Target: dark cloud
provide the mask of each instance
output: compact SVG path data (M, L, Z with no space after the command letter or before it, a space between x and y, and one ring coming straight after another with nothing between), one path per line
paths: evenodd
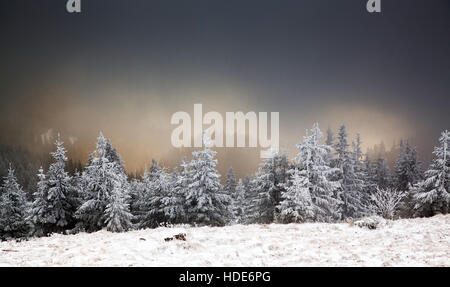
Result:
M77 145L84 150L92 149L98 131L103 130L116 142L131 169L138 167L151 157L170 157L170 115L179 110L191 111L194 103L203 103L209 110L226 111L247 110L280 112L281 144L292 149L307 127L317 120L324 129L329 126L336 128L341 123L348 124L352 133L360 131L367 146L383 141L389 143L402 137L414 138L423 151L430 152L440 131L450 126L450 83L450 5L448 0L414 0L382 1L382 15L372 15L366 12L364 0L253 1L97 0L82 0L83 14L71 15L65 12L65 1L57 0L40 1L8 0L0 4L1 34L0 57L1 141L25 145L51 128L77 140ZM239 166L239 152L221 157L227 165Z

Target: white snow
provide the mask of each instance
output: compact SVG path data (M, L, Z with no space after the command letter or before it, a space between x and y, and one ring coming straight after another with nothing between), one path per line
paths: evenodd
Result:
M387 222L374 230L363 229L347 223L333 224L318 223L302 224L239 225L224 227L195 227L181 226L133 231L122 233L111 233L106 230L89 234L83 233L75 235L55 235L45 238L37 238L22 242L0 242L0 266L450 266L450 215L438 215L430 218L407 219ZM187 241L176 240L165 242L164 238L172 236L179 233L186 233Z

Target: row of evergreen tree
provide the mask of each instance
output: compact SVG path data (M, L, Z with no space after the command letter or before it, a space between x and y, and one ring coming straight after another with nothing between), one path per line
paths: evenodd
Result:
M0 190L0 239L20 238L32 235L41 236L57 233L93 232L104 228L113 232L121 232L136 228L151 228L166 224L187 224L221 226L234 223L245 224L251 223L332 222L371 215L378 212L374 207L374 194L381 190L406 194L395 215L403 217L424 216L448 212L450 200L450 132L444 131L439 139L439 146L434 149L434 158L427 171L423 172L416 150L407 142L401 144L401 150L393 173L382 156L373 162L362 153L360 136L350 143L345 125L341 126L336 136L329 128L324 143L318 124L314 124L297 146L298 154L291 162L284 153L275 153L261 164L254 176L237 180L232 169L226 175L226 184L222 186L217 168L216 152L210 149L208 139L204 136L203 149L193 152L191 161L184 160L171 172L153 160L150 168L138 179L128 179L120 156L109 140L100 133L96 147L83 170L71 176L66 170L66 151L59 137L56 142L56 151L52 152L53 162L46 171L39 169L37 186L32 201L28 201L10 166Z

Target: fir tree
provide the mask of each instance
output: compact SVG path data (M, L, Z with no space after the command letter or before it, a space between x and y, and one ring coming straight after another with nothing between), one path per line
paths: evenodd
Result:
M347 141L347 134L345 125L342 125L339 130L337 141L334 147L336 151L336 167L340 169L340 174L339 178L342 189L341 197L342 201L342 214L344 218L351 217L356 218L361 217L364 213L363 198L364 182L361 173L362 168L360 162L361 157L362 155L360 147L360 139L358 134L356 145L354 142L354 152L349 151L349 145Z
M127 194L123 192L120 181L116 181L110 197L108 205L107 205L104 213L106 226L108 231L115 232L124 232L130 230L132 227L132 215L129 210L128 198Z
M307 195L306 189L304 188L305 184L308 188L312 203L314 204L314 220L327 222L336 220L341 217L339 210L339 204L341 204L339 191L341 186L339 182L334 180L339 170L338 168L331 168L328 164L325 159L330 150L329 145L321 145L319 142L322 137L322 134L317 123L311 129L310 134L306 133L302 142L296 145L299 152L296 159L299 164L298 167L299 170L297 182L297 191ZM303 200L303 206L300 210L304 219L307 220L309 215L308 198Z
M240 203L237 204L237 205L239 209L239 205L243 209L243 213L238 222L239 223L247 224L248 223L254 222L254 218L251 216L254 214L252 214L258 195L256 188L254 188L252 184L255 182L254 180L247 176L246 176L243 183L244 193L244 200Z
M21 187L18 183L13 170L11 165L1 187L0 210L0 239L3 240L13 238L22 238L28 236L30 229L30 227L26 219L28 209L28 205L25 194Z
M245 190L246 192L245 187L243 182L241 178L239 180L234 193L233 194L233 208L234 222L240 224L245 223L245 211L246 213L245 206L246 197Z
M161 169L153 170L153 174L152 176L146 166L143 174L140 181L135 182L133 186L132 197L133 195L132 206L133 214L135 219L138 226L144 226L142 224L147 216L148 208L148 201L150 201L154 184L153 180L156 178L155 174L159 173Z
M352 143L353 151L353 162L354 182L354 186L358 195L358 201L359 207L357 211L353 214L356 217L367 216L370 212L367 208L370 201L371 196L371 192L375 187L370 180L371 176L371 164L368 155L363 155L361 146L362 144L359 132L356 136L356 141Z
M349 149L349 145L347 141L347 138L348 134L347 134L345 125L341 125L337 137L334 147L336 154L336 167L341 169L341 171L348 162L349 157L350 159Z
M364 159L361 166L361 174L364 181L364 187L362 201L363 206L366 207L370 206L371 198L372 193L376 191L377 186L375 178L374 164L372 162L369 157L369 154L366 153L364 156Z
M326 155L324 159L325 159L326 163L331 167L334 167L336 164L336 160L333 153L334 140L334 135L331 129L329 127L327 130L327 135L326 139L325 144L330 147L330 148Z
M411 148L408 141L405 146L401 140L400 144L400 148L398 158L395 167L394 181L393 184L397 190L406 192L406 195L403 199L399 207L399 212L398 212L401 217L410 217L414 215L414 204L415 206L414 194L411 189L412 186L423 179L423 173L421 163L418 158L418 156L415 148Z
M142 212L141 207L140 205L143 197L144 191L144 185L143 181L135 178L131 180L130 185L130 212L132 213L133 217L133 224L137 224L139 223L141 218L142 218ZM144 176L147 172L145 169L144 174Z
M40 167L38 175L39 180L37 184L37 189L34 193L34 200L31 205L30 214L28 220L32 222L33 226L33 233L38 236L43 236L47 232L44 230L49 230L50 228L47 223L42 222L46 215L46 211L48 204L46 200L46 195L48 192L48 185L45 174L42 167Z
M126 199L129 191L125 173L121 172L121 168L116 161L110 162L107 157L107 142L102 133L99 134L96 149L92 155L88 165L82 175L84 183L83 198L84 202L78 209L76 214L81 222L81 226L87 231L96 231L106 226L105 215L106 208L112 201L113 190L119 187L121 192Z
M377 160L374 165L375 165L374 172L374 180L377 186L381 189L388 189L391 185L391 176L390 169L385 159L381 157L381 155L380 154Z
M288 173L289 167L286 155L284 154L273 153L271 157L266 160L259 168L253 180L252 184L256 197L253 201L251 213L252 222L259 223L273 223L279 214L278 206L282 199L282 194L285 190L285 184L288 180Z
M204 133L203 138L204 149L202 150L193 152L193 158L190 163L189 167L191 171L191 181L186 198L187 214L190 223L194 223L204 225L215 225L222 226L226 224L228 219L231 218L232 212L229 207L231 197L222 191L222 186L220 183L220 176L216 169L217 161L215 158L216 152L208 148L209 140Z
M143 228L153 228L158 226L161 224L173 221L177 218L177 212L172 208L176 208L178 205L171 202L176 199L173 197L173 192L171 176L166 171L164 168L159 168L154 170L153 174L149 179L149 191L144 196L142 204L144 212L142 221L139 225Z
M234 211L236 207L237 202L235 201L236 199L236 186L237 188L236 178L233 170L230 166L230 168L228 171L226 177L226 181L223 190L230 198L229 207L233 212L232 213L232 217L228 220L235 223L236 219L234 215Z
M309 172L306 166L306 169L300 171L295 169L286 190L282 195L283 199L280 205L280 215L279 220L284 223L313 221L314 217L314 213L315 209L310 192Z
M224 186L224 190L228 195L233 196L231 195L235 192L236 186L236 178L233 170L230 166L230 168L228 171L226 179L226 182Z
M425 173L425 179L414 185L413 190L416 203L415 208L419 214L427 216L433 215L439 213L443 213L445 214L449 212L450 198L450 131L443 131L439 140L440 145L433 150L434 158L429 168Z
M400 150L398 158L396 163L395 170L395 186L397 190L405 191L409 189L409 187L421 180L423 176L421 170L421 163L418 158L416 150L411 148L409 142L406 142L406 145L403 144L403 141L401 141L400 146Z
M332 146L334 145L334 135L330 127L328 127L327 131L327 135L325 144L331 147Z
M173 188L172 197L170 200L170 209L172 210L170 218L171 222L176 223L187 223L186 206L186 197L188 193L191 180L190 175L189 164L185 158L183 158L180 164L180 172L173 177L174 183L172 184Z
M124 172L124 163L121 158L116 148L113 147L109 139L106 139L105 148L105 156L108 160L110 162L115 162L118 169L119 169Z
M72 178L65 170L65 165L67 161L66 152L59 135L56 144L56 151L51 153L54 161L50 166L48 171L48 175L44 178L40 170L38 190L35 194L35 199L32 204L30 217L38 235L47 235L54 232L62 232L67 229L72 229L75 225L75 214L77 207L77 189L72 186Z
M154 176L158 176L161 170L161 168L158 163L157 160L153 159L152 160L152 164L151 162L150 170L149 174L150 180L153 179Z

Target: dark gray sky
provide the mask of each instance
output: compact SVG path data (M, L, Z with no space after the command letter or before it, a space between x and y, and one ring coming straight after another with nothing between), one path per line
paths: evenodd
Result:
M203 103L205 111L280 111L281 146L292 151L307 127L318 121L324 130L329 126L334 129L345 122L353 136L356 131L361 133L365 147L384 141L388 147L399 138L412 138L422 152L430 152L440 132L450 126L450 0L382 0L382 14L370 14L365 10L366 0L252 1L176 0L82 0L82 14L67 14L64 0L3 0L0 5L0 100L0 141L8 143L36 146L42 142L43 134L53 135L59 130L67 142L71 141L87 155L88 150L92 150L98 130L102 130L118 147L129 167L136 168L152 157L164 158L170 155L171 114L180 110L192 113L194 103ZM224 157L222 169L230 165L246 170L237 150ZM247 162L252 165L258 162L257 151L250 151L256 156Z

